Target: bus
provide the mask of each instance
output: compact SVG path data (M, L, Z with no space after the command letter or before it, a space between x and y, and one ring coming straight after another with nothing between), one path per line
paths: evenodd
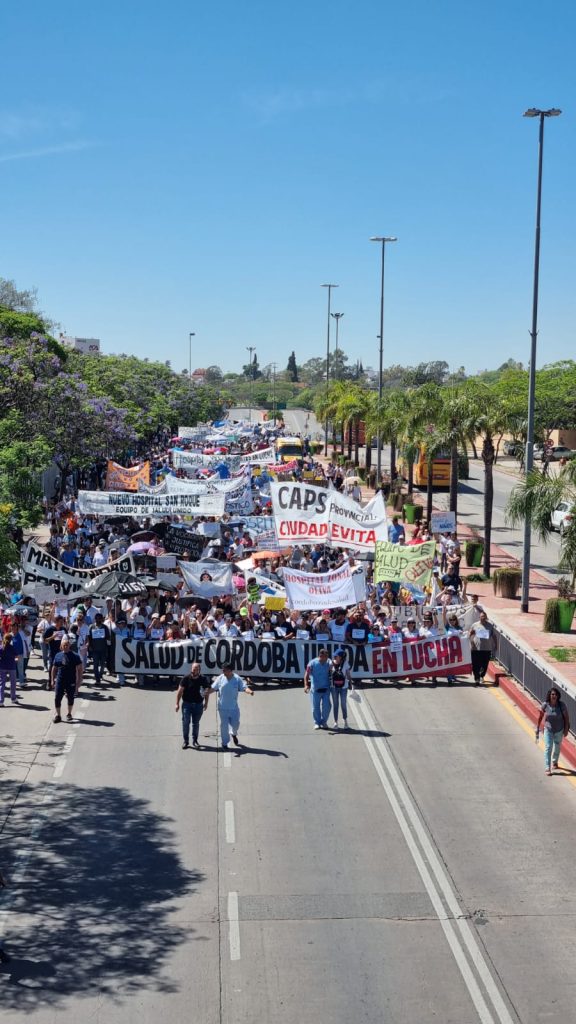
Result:
M450 474L451 460L449 451L440 450L435 456L432 463L432 488L450 488ZM428 483L428 463L425 446L419 446L413 465L413 482L415 487L426 488ZM408 479L409 465L404 453L400 452L397 464L398 471L404 479Z
M279 437L276 442L276 452L281 462L288 462L294 459L302 459L304 452L304 448L302 440L298 437Z

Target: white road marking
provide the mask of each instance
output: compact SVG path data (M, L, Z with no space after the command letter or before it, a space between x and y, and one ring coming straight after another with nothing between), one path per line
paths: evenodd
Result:
M233 801L227 800L225 803L225 822L226 840L228 844L235 844L235 825L234 806Z
M230 960L235 961L240 960L241 956L240 949L240 942L238 900L238 893L232 890L228 895L228 910L229 934Z
M231 768L232 761L231 757L231 753L227 752L223 752L223 766L226 770L227 769Z
M396 768L382 736L363 736L364 742L433 906L482 1024L494 1024L495 1019L481 991L466 957L465 947L490 1000L501 1024L513 1024L513 1020L499 991L468 922L462 918L462 911L455 896L449 879L420 820L413 802ZM378 732L378 727L364 700L360 707L352 702L351 709L357 724L371 732Z
M55 763L53 778L60 778L62 775L66 765L67 761L67 756L60 756Z
M65 742L64 749L65 754L69 754L71 751L73 746L76 739L76 734L71 733L66 736Z

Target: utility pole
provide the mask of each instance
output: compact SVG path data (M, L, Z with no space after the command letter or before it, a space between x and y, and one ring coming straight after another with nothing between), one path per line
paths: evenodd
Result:
M329 387L330 353L330 333L331 311L331 289L339 287L337 284L330 283L320 286L328 289L327 329L326 367L326 399L328 401ZM328 417L326 414L325 423L325 431L324 454L326 457L328 453Z
M252 423L252 411L253 377L253 369L252 354L255 350L255 346L247 346L247 350L249 354L249 422Z
M190 332L189 335L189 381L191 384L192 374L191 366L192 360L192 339L195 335L195 332Z
M344 314L345 313L337 312L330 315L335 319L336 323L335 350L333 368L333 376L337 381L339 372L338 367L339 334L339 323Z
M276 370L277 365L275 362L271 364L273 377L272 376L273 390L273 411L272 409L274 426L275 426L276 422Z

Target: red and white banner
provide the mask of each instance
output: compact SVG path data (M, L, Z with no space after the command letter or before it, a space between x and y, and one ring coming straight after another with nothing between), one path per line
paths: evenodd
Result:
M298 610L316 610L346 607L356 604L358 600L352 572L350 567L348 563L333 571L323 574L308 573L285 567L282 571L282 578L286 591L287 601L290 608Z
M321 543L334 547L350 548L360 551L373 551L377 541L387 540L387 520L385 503L380 492L363 508L352 499L335 491L303 483L271 483L270 488L278 541L281 547L292 546L296 543L307 544Z

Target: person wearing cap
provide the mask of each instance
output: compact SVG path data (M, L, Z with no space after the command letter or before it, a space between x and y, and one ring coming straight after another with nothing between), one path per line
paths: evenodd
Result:
M332 704L334 719L334 728L339 729L338 715L341 707L344 726L348 730L347 703L348 688L352 688L350 669L346 664L347 654L345 648L339 648L333 653L332 660L331 687Z
M105 541L102 538L98 543L93 558L93 564L95 568L100 567L106 564L108 560L108 553Z
M346 639L346 632L348 625L348 621L346 616L346 612L344 608L338 608L334 610L333 617L329 622L329 628L332 640L337 643L343 643Z
M450 636L457 636L461 637L463 632L458 616L450 609L443 607L443 618L445 629L445 635ZM446 679L449 684L451 684L457 681L457 677L453 674L447 674Z
M165 627L158 612L154 612L151 616L150 623L147 629L147 638L154 641L162 641L165 637Z
M108 647L111 642L110 632L108 628L104 623L104 615L97 611L94 624L89 627L88 636L88 652L92 659L95 684L99 685L105 672L107 657Z
M327 650L321 647L317 657L311 660L306 667L304 678L304 693L310 693L312 706L312 711L315 730L326 728L331 708L331 700L330 695L331 683L332 663L329 659Z
M211 692L218 692L218 711L220 719L222 748L227 751L231 737L236 746L240 745L238 734L240 723L240 711L238 701L239 692L245 692L252 697L254 692L249 685L250 680L243 680L241 676L234 672L231 664L227 663L222 666L222 674L217 677L205 694L205 709L207 706L209 697Z
M218 628L216 624L216 620L214 615L211 614L207 615L202 624L202 630L204 638L213 639L218 637Z
M439 637L440 633L435 621L433 613L429 608L424 608L423 619L422 625L419 630L419 637L422 639L431 639ZM437 676L427 676L435 683L437 682ZM414 684L417 685L418 680L413 680Z

